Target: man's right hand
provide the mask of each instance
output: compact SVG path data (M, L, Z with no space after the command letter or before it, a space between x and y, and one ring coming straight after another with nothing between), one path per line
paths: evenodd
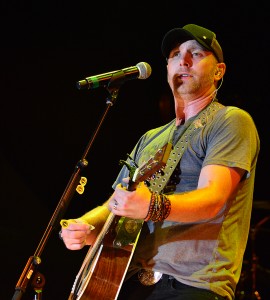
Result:
M91 232L94 228L94 227L79 219L72 219L68 220L64 220L64 222L65 226L62 226L62 228L59 234L65 245L69 250L77 250L81 249L86 245L90 245L92 241Z

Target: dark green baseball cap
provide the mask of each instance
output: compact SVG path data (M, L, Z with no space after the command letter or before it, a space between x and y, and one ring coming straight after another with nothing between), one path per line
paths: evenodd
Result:
M215 55L219 62L223 62L224 61L222 49L216 38L216 34L210 30L200 26L193 24L188 24L181 28L175 28L167 32L163 38L161 47L162 53L167 59L170 52L178 43L182 43L190 39L194 39L204 47Z

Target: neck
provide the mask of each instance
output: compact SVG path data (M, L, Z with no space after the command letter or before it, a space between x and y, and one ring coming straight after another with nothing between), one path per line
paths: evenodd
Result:
M192 117L196 115L202 110L210 103L213 101L216 95L216 90L214 90L208 95L204 95L190 101L186 101L182 99L181 99L180 103L183 103L180 106L178 101L175 102L176 120L176 125L180 125L183 121L184 120L186 121Z

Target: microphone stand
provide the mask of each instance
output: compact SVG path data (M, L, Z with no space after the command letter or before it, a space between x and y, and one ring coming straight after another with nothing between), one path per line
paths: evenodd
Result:
M30 256L22 273L16 285L15 291L12 300L20 300L27 289L30 282L35 291L34 300L42 300L42 290L45 284L45 278L43 274L36 271L41 263L41 255L54 228L59 226L59 223L69 204L76 190L81 194L84 188L84 180L80 176L81 170L85 168L88 164L86 158L91 147L107 115L110 108L115 102L117 98L120 87L124 83L125 75L122 70L113 74L108 85L106 88L110 94L106 101L107 106L96 129L85 150L81 158L76 165L74 170L62 195L45 231L33 256Z

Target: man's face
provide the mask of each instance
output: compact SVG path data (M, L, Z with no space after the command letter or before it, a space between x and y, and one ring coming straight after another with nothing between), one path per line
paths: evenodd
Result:
M179 45L178 45L171 50L168 60L167 70L168 72L168 82L174 94L182 96L186 94L194 94L194 96L198 97L204 94L214 83L214 75L218 64L216 59L212 52L205 49L195 40L189 40Z

